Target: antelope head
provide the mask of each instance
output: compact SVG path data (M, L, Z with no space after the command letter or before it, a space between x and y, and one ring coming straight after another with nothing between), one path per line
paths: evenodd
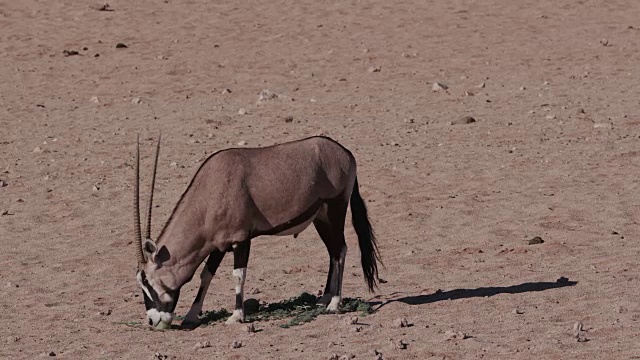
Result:
M139 172L140 162L139 139L138 135L136 154L136 168L134 200L134 208L135 244L138 266L136 277L138 282L142 289L148 322L151 326L163 329L169 328L173 319L173 315L179 296L179 289L175 290L168 287L162 282L162 278L156 275L157 270L162 267L162 263L170 258L166 247L157 245L151 238L151 218L154 189L160 143L160 135L157 143L150 192L146 222L146 232L144 242L141 233L139 199Z

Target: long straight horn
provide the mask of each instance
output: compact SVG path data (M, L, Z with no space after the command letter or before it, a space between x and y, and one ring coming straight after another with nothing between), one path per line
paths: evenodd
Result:
M140 161L139 138L139 133L137 139L136 157L135 176L134 199L134 216L135 238L135 243L136 253L138 264L138 269L141 270L143 269L145 263L145 259L143 254L142 245L141 230L140 219L139 196L139 175Z
M152 211L153 199L155 183L157 167L161 138L161 132L158 138L156 149L154 164L151 183L150 188L150 194L149 198L147 215L146 224L146 239L150 239L151 233L151 225Z

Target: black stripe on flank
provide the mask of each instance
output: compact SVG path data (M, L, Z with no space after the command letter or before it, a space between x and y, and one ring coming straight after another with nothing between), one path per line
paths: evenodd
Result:
M302 224L310 219L314 215L318 212L323 203L322 199L318 200L306 210L301 214L290 220L282 224L276 226L268 230L264 231L255 231L252 233L252 237L255 237L263 235L274 235L280 233L297 226Z

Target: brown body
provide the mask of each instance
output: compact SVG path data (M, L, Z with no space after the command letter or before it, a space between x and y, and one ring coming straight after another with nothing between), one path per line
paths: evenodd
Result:
M356 163L352 154L338 143L326 137L312 137L307 139L261 148L233 148L220 151L211 156L202 164L179 201L156 242L147 238L143 251L148 259L140 266L144 273L138 276L144 291L152 300L171 304L158 311L172 313L181 287L191 279L198 266L209 256L206 267L201 276L202 284L195 302L184 322L192 324L196 323L209 282L226 252L234 251L234 274L237 278L236 295L236 312L231 322L242 321L242 292L251 239L261 235L296 235L313 222L328 250L331 260L325 296L320 300L334 310L339 302L346 245L344 241L344 224L348 204L354 193L359 200L358 209L365 207L357 191ZM372 231L363 208L366 224L361 224L361 234L369 244L367 263L370 269L367 280L372 289L372 271L377 271L375 261L378 257Z

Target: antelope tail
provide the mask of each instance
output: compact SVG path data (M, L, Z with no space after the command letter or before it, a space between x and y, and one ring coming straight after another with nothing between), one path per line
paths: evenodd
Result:
M358 237L358 241L361 254L361 263L365 279L368 285L369 291L374 292L377 287L378 277L377 261L382 264L377 246L375 235L371 224L368 217L367 208L359 192L358 182L356 177L350 200L352 216L352 223Z

